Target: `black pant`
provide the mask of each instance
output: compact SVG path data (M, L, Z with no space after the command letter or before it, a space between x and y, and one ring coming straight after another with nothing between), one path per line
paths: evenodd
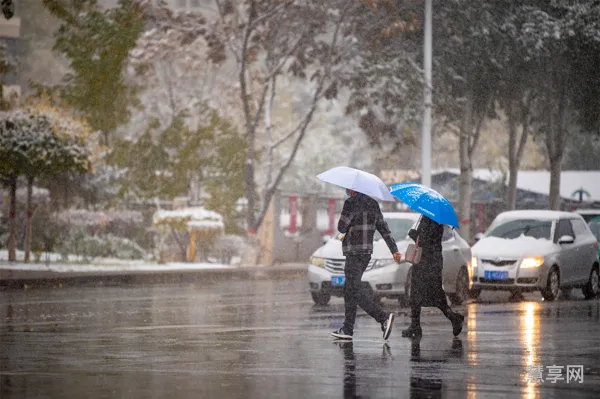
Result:
M411 325L414 327L420 327L420 322L421 306L416 304L411 304ZM448 319L452 321L454 313L449 306L447 304L443 305L437 306Z
M343 328L346 333L352 334L355 322L357 310L357 306L359 306L379 323L383 322L387 319L388 315L373 299L371 292L362 287L361 278L369 263L371 256L370 254L350 255L346 256L345 271L344 296L345 306L345 319Z

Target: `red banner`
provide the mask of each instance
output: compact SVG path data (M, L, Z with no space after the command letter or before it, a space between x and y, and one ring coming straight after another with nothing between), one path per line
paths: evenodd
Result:
M288 229L289 233L294 234L297 232L297 225L298 203L298 197L296 196L290 196L289 199L289 204L290 220L289 227Z

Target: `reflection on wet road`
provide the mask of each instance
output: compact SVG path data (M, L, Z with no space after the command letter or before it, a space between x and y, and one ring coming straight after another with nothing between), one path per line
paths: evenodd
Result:
M384 302L387 308L399 313L394 331L387 345L382 341L380 327L363 313L358 317L354 343L333 343L328 334L342 322L343 302L335 299L329 307L314 307L306 290L304 279L289 280L238 280L200 285L170 285L139 287L115 287L12 290L0 292L0 398L64 397L189 398L355 398L451 397L486 398L516 396L529 398L600 397L600 302L577 300L555 302L525 301L518 303L469 304L458 309L468 315L465 329L457 340L452 337L449 323L436 309L427 309L422 316L424 335L418 342L400 338L400 330L409 323L405 311L391 301ZM583 366L583 383L567 380L567 366ZM549 366L562 366L562 381L549 382ZM535 370L541 370L544 381L535 380Z

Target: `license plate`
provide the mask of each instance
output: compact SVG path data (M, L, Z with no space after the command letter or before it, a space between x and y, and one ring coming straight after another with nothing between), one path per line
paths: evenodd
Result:
M331 282L332 286L343 286L345 281L345 276L333 276Z
M506 271L485 271L484 274L484 278L490 280L508 280L508 272Z

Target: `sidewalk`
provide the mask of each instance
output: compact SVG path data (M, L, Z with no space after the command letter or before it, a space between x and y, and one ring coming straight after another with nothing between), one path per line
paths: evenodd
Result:
M275 279L299 277L306 273L307 267L305 263L292 263L269 266L236 266L200 263L173 263L162 265L142 262L110 265L58 263L35 263L27 264L2 261L0 265L0 287L32 287L43 286L127 284L169 283L202 281L232 278L249 279L260 279L264 278Z

